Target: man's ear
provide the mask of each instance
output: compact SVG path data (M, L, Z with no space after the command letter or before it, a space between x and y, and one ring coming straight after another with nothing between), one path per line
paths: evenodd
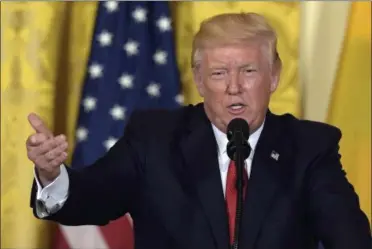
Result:
M276 74L271 76L270 91L272 93L274 93L278 86L279 82L279 74Z
M195 83L200 96L203 97L204 97L204 90L201 69L200 71L200 66L197 66L192 69L193 73L193 78Z
M275 92L279 84L281 71L282 67L281 61L279 57L273 64L272 67L271 77L270 90L271 94Z
M270 86L270 90L271 94L275 92L279 84L280 78L281 69L281 65L274 64L271 75L270 79L271 81Z

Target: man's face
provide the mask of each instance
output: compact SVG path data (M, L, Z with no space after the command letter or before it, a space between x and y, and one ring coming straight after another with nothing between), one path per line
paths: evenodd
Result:
M270 96L275 90L277 86L279 77L279 72L274 73L271 69L269 58L264 54L260 44L254 43L248 46L226 46L202 50L202 60L199 70L195 70L195 79L199 93L204 98L205 110L210 121L225 133L226 127L231 120L238 117L246 120L250 127L250 131L253 132L261 125L265 117L269 102Z

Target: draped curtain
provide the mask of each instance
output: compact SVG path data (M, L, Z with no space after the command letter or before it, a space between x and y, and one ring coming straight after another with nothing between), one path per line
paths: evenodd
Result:
M30 188L33 177L33 166L27 158L25 140L32 131L27 121L27 116L31 111L41 115L55 134L64 133L68 135L70 156L73 149L75 124L81 89L91 42L96 8L98 2L18 2L1 2L1 170L1 248L49 248L53 232L52 225L48 222L42 222L34 218L29 207ZM277 29L279 38L279 52L283 61L283 70L278 91L273 95L270 107L273 112L280 113L289 112L298 117L319 118L307 113L316 113L314 109L309 111L309 99L314 99L314 90L303 90L322 77L329 93L321 95L321 104L317 105L318 110L326 115L334 78L320 75L316 78L318 67L309 67L319 53L306 57L315 51L316 46L325 42L326 38L320 39L316 42L305 44L303 37L318 38L325 35L315 31L318 26L320 30L325 22L318 22L314 29L303 30L301 24L318 20L320 13L298 2L185 2L171 2L173 12L178 65L180 69L182 83L186 104L202 101L193 83L190 67L191 39L202 19L218 13L248 11L257 12L266 16L271 24ZM341 115L340 106L345 103L343 96L353 89L346 83L358 74L358 67L369 64L359 63L349 52L333 51L333 71L338 80L332 100L333 110L328 121L343 127L352 135L356 127L365 129L370 122L370 110L364 109L363 127L357 126ZM347 170L351 172L351 179L361 194L362 206L366 213L370 214L370 195L366 189L370 183L370 174L366 174L368 148L367 144L369 140L364 140L357 149L358 167L347 166ZM361 41L370 34L357 31L349 31L347 44L343 42L343 29L336 27L341 23L330 23L328 29L339 29L338 49L353 45L354 50L363 43L365 51L358 50L359 53L367 53L367 45ZM353 165L353 158L347 148L353 146L354 139L345 140L342 148L348 164ZM370 83L361 88L365 105L370 99ZM355 59L351 64L338 65L341 54L344 62L350 57ZM366 82L369 74L364 74L357 78L358 82ZM363 38L354 40L349 38L356 35ZM365 133L358 133L358 138L369 134ZM353 66L354 70L345 71L349 66ZM359 14L366 7L358 7ZM368 21L368 12L363 12L366 19ZM344 20L345 26L348 20L348 15Z
M340 149L342 156L342 162L348 178L352 182L355 189L359 196L359 200L362 208L371 221L371 150L371 76L371 2L353 2L349 14L349 18L346 28L345 38L342 44L343 48L341 52L330 99L329 111L326 120L330 124L338 126L342 130L343 134L340 145Z
M35 219L29 206L30 198L30 189L33 178L33 166L27 158L25 140L32 130L27 120L27 116L31 111L39 114L56 134L67 133L70 144L73 145L74 129L82 82L89 50L94 21L96 2L41 2L15 2L1 2L1 248L49 248L50 239L53 232L53 226L48 222L43 222ZM68 150L72 152L72 146Z
M340 128L343 134L340 144L341 160L348 179L353 185L358 194L361 207L371 222L371 110L371 3L361 1L337 2L325 1L321 2L309 1L303 1L301 7L301 25L300 36L301 36L299 61L301 93L303 106L303 118L329 123Z

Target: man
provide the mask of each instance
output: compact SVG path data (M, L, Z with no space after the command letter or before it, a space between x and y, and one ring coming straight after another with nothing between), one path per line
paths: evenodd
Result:
M35 216L67 225L103 225L129 212L134 220L135 247L139 249L176 249L180 248L197 249L227 249L233 242L236 196L236 169L226 152L227 139L226 134L227 125L234 118L246 119L251 132L248 142L252 150L245 162L245 177L250 179L246 185L239 248L250 249L297 249L316 248L320 240L326 248L362 249L371 247L369 222L359 206L357 195L347 180L341 166L338 145L341 135L338 129L325 124L298 120L290 115L277 116L268 110L270 95L277 89L281 68L281 61L276 49L277 39L275 33L262 16L250 13L218 15L205 21L194 38L192 58L195 83L205 102L194 106L188 106L175 111L150 110L133 114L123 136L108 153L92 165L81 170L75 170L65 166L67 144L64 136L54 137L38 116L31 114L28 119L36 132L27 139L28 156L35 165L36 180L33 185L31 203Z

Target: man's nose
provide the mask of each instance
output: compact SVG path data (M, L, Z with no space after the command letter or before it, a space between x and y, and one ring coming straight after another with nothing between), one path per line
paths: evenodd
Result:
M227 86L227 90L228 94L233 95L237 94L241 92L241 85L239 77L239 74L231 74L229 78L228 84Z

